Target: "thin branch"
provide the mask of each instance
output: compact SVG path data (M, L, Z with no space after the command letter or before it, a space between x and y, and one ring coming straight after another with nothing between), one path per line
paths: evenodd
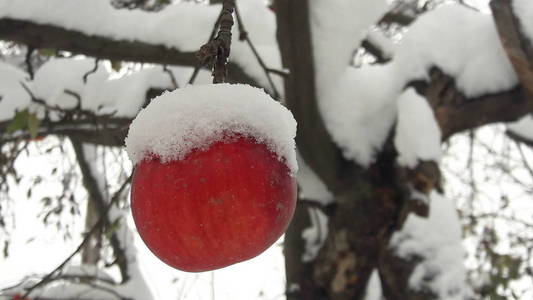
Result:
M237 21L239 33L239 40L243 40L247 42L247 43L264 72L266 76L270 86L272 90L273 95L275 99L280 99L280 94L275 85L270 75L272 69L268 68L252 42L250 38L248 33L245 28L237 5L235 5L235 10Z
M97 180L94 175L88 162L85 155L82 144L74 139L71 139L72 145L74 149L83 178L83 184L89 195L91 202L92 200L99 212L100 216L104 216L104 227L110 227L111 223L107 215L108 211L106 201L100 190ZM128 266L126 257L120 241L117 235L114 232L110 237L110 243L113 250L114 254L117 259L117 264L122 277L122 282L128 281L130 276L128 272Z
M14 41L21 44L30 45L37 49L46 48L69 51L73 53L104 59L145 63L176 65L197 67L198 63L194 52L183 52L178 49L158 44L150 44L145 42L115 39L111 37L92 35L88 35L79 31L71 30L53 25L38 24L30 21L5 18L0 18L0 39ZM233 82L245 83L257 86L256 81L243 71L241 67L233 63L229 63L229 67L232 69L232 78Z
M517 147L519 151L520 156L524 166L528 171L532 179L533 179L533 167L529 164L527 159L523 151L521 143L517 141L515 141Z
M34 73L33 66L31 60L33 52L34 54L35 48L32 46L28 45L25 57L25 63L27 67L28 74L30 75L30 79L33 80L34 78Z
M28 289L22 297L25 298L29 296L31 292L40 287L47 284L54 279L54 275L62 270L66 265L75 255L81 251L81 250L90 239L92 235L104 225L107 219L107 214L113 205L120 199L120 195L125 188L131 181L131 175L122 185L105 208L105 214L101 215L99 219L86 235L82 241L74 251L59 265L51 272L49 273L38 282Z
M99 66L100 59L98 57L94 62L94 67L90 70L84 74L83 78L83 82L87 84L88 76L96 72Z
M169 66L165 64L164 66L163 64L163 71L167 73L168 74L174 89L180 88L179 87L179 86L173 72L167 67Z

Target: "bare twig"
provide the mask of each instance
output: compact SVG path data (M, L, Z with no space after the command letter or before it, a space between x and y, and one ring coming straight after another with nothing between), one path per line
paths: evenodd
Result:
M98 68L100 60L101 59L97 58L94 63L94 67L86 73L84 74L83 78L83 82L87 84L88 76L96 72Z
M174 89L180 88L179 87L179 86L173 72L167 67L169 66L165 64L164 66L163 64L163 71L167 73L169 76Z
M34 73L33 66L31 61L32 55L35 49L33 46L28 45L27 47L27 51L25 57L25 63L27 67L28 73L30 75L30 79L33 80L34 78Z
M29 296L31 292L40 287L52 281L53 281L55 275L61 271L66 265L75 255L81 251L81 250L90 239L92 235L104 225L107 218L107 213L116 202L120 199L120 195L125 188L131 181L131 175L122 185L112 198L105 208L106 213L100 216L99 220L95 224L89 231L85 236L81 243L78 246L62 263L51 272L49 273L38 282L29 288L21 298L25 298Z
M280 99L280 94L277 89L270 75L272 69L268 68L255 47L250 38L248 33L245 28L238 9L238 5L235 5L235 10L237 21L239 33L239 40L246 41L248 45L252 51L259 64L263 70L271 87L273 95L275 99Z

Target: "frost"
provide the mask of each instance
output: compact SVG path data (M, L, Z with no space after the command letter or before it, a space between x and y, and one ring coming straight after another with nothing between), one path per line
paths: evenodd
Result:
M228 132L254 138L257 142L266 144L270 150L277 154L278 158L286 163L293 175L297 173L297 167L294 138L296 134L296 122L289 111L269 96L262 90L245 85L218 84L216 85L190 86L182 88L155 98L147 108L141 111L131 125L126 142L127 149L130 159L135 164L150 155L158 155L163 162L181 159L194 149L206 149L210 144L223 139Z
M308 262L314 260L318 254L318 253L324 244L328 234L328 218L321 210L314 208L308 208L309 215L311 220L311 226L307 228L302 231L302 237L305 241L305 251L302 256L302 262Z
M419 160L433 160L438 162L442 154L441 145L441 135L439 127L435 119L434 114L426 99L418 95L413 88L408 88L400 97L398 101L398 118L394 143L399 154L397 159L400 165L407 166L414 169Z
M405 258L418 257L423 259L416 267L409 280L409 285L415 289L423 289L428 288L439 295L439 299L454 300L464 299L472 292L466 285L466 272L463 261L465 253L462 244L461 226L458 215L452 201L446 199L436 192L432 192L430 213L427 219L411 214L408 218L402 230L394 234L391 240L391 246L395 249L398 256Z

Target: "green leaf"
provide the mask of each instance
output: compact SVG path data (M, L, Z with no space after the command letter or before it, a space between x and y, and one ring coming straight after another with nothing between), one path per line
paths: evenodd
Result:
M6 130L7 134L11 134L18 130L21 130L27 127L28 123L29 115L29 113L27 109L26 109L16 113L14 117L8 126Z
M41 48L43 49L39 49L39 54L43 56L49 56L47 57L55 56L56 52L54 49L48 48Z
M9 255L9 241L5 241L4 244L3 250L3 254L4 258L7 258Z
M104 234L106 237L106 238L110 239L113 234L120 228L121 222L122 217L119 217L113 221L106 230Z
M111 67L114 71L119 72L121 70L122 66L122 62L121 61L117 61L113 60L111 62Z
M39 128L41 121L40 121L35 113L29 113L28 116L27 124L30 135L32 139L37 137Z

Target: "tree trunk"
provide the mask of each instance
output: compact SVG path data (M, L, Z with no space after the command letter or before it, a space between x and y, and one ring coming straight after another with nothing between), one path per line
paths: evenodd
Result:
M393 232L400 227L401 220L405 219L407 203L406 198L406 176L397 169L395 162L396 154L390 137L374 164L367 169L363 169L344 159L339 149L332 141L323 123L318 109L308 7L308 0L278 0L274 3L277 17L278 36L284 67L290 69L290 74L285 81L285 94L287 106L291 109L298 123L297 147L304 159L334 194L334 209L325 211L329 218L329 235L315 260L303 263L302 257L305 252L305 242L302 237L302 231L311 225L305 201L300 201L293 221L285 237L285 249L287 288L287 299L323 300L332 299L363 299L369 278L373 270L379 267L379 261L383 264L398 264L384 269L386 290L388 295L397 295L408 291L407 280L386 270L395 270L401 266L414 263L397 258L386 260L391 253L388 246ZM432 299L432 295L423 295L421 299ZM392 297L388 299L411 299ZM400 275L408 278L408 274L403 273ZM413 271L412 266L404 270Z

